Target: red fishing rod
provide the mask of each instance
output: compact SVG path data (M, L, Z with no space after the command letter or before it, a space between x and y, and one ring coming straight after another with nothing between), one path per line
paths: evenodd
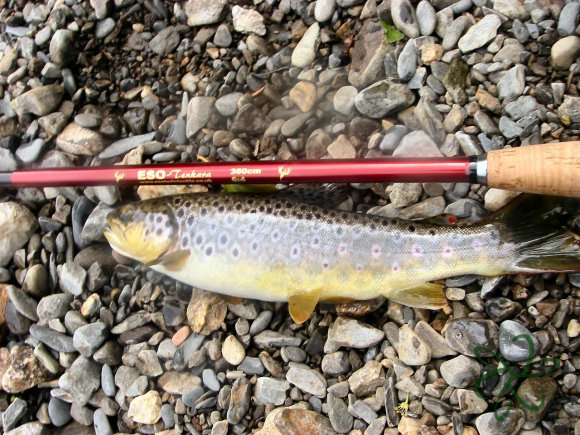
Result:
M580 197L580 142L570 142L530 146L492 151L486 155L477 157L362 159L337 160L265 161L171 164L69 168L22 169L9 173L0 173L0 186L29 187L110 185L195 184L329 183L406 182L463 182L476 183L498 188L523 192Z

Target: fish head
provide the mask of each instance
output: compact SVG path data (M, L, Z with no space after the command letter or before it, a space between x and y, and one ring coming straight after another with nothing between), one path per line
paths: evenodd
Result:
M177 239L178 225L172 209L165 201L147 201L124 205L112 212L107 217L108 227L104 230L104 235L113 249L123 255L144 263L148 263L157 260L163 255L169 252Z

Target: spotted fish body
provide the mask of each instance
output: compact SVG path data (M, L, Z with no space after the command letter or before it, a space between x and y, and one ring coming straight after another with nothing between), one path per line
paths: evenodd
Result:
M295 319L309 315L317 301L365 300L383 296L417 307L436 308L446 304L440 288L426 285L430 281L463 274L494 275L522 270L515 262L521 255L517 243L505 239L505 229L500 225L492 223L462 227L436 226L401 222L377 216L335 211L275 196L197 194L158 198L124 206L109 216L109 228L105 234L114 249L122 254L146 263L155 270L190 285L230 296L273 301L294 301L303 315L292 314Z

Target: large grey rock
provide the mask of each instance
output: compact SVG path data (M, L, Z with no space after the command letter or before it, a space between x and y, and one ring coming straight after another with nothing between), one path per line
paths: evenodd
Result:
M564 37L569 36L573 34L576 28L576 19L580 10L580 2L572 1L565 5L562 9L559 16L558 24L557 28L559 35Z
M217 23L221 18L225 8L227 5L227 0L188 0L184 6L185 12L188 18L187 24L192 27L197 26L202 26Z
M494 39L501 24L500 18L496 15L490 14L481 19L478 23L469 28L466 34L459 40L458 45L459 49L464 53L472 51L485 45Z
M22 94L15 98L11 106L19 117L27 113L31 113L38 116L48 115L57 109L64 95L64 88L58 85L48 85L36 87Z
M65 29L58 29L52 36L49 49L49 54L52 61L60 66L69 66L77 60L78 51L75 46L75 35L71 30Z
M103 344L107 337L108 333L108 329L104 322L99 321L79 327L74 333L73 338L73 345L84 357L91 357L98 348Z
M200 130L207 124L211 116L216 101L215 97L196 96L189 101L187 113L187 117L186 134L188 138L192 138Z
M387 115L393 114L412 105L415 99L414 95L406 85L401 84L389 79L385 79L370 86L362 90L355 98L355 105L358 111L363 114L372 118L381 118Z
M419 27L417 23L417 19L414 8L409 0L393 0L391 3L391 14L394 25L406 35L410 38L416 38L420 36Z
M60 377L59 382L60 387L71 395L74 401L78 404L83 406L88 403L92 396L100 386L101 366L92 360L79 356L72 364L68 370Z
M6 266L10 261L15 251L23 246L30 238L38 226L38 221L28 208L21 204L9 201L0 203L0 245L3 247L0 250L0 266Z

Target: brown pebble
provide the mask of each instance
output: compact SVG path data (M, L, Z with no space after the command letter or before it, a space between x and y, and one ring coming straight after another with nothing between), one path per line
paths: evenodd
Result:
M189 336L191 332L191 330L189 326L186 325L182 327L172 336L172 343L176 346L178 346L184 342Z

